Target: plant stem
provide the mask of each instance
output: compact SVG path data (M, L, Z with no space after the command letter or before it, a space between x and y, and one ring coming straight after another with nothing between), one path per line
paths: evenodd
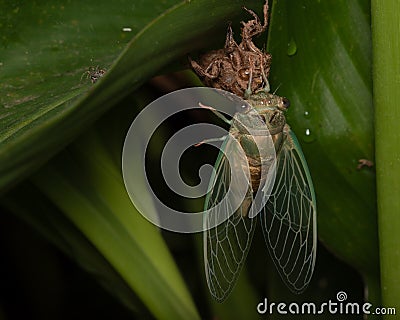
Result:
M399 57L400 47L400 2L396 0L372 0L371 6L372 22L373 58L373 82L375 113L376 165L377 175L377 193L380 251L382 295L382 307L395 307L400 311L400 203L399 199L400 191L400 137L398 130L400 115L400 61ZM389 319L390 315L383 317Z

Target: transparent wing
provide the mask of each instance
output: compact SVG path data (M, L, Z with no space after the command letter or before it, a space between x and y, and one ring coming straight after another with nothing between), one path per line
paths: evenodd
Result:
M212 187L207 196L205 204L205 209L206 213L204 221L205 225L204 238L204 257L206 277L210 292L215 299L219 301L225 300L233 288L246 258L254 232L256 218L248 218L248 212L252 199L252 191L250 182L246 176L247 183L243 183L243 176L238 182L238 175L243 174L243 165L247 166L247 160L242 152L238 152L240 147L235 139L228 139L221 148L229 156L230 162L221 150L215 165L216 172L210 181ZM242 201L238 202L237 194L244 192L246 198ZM229 193L228 189L230 184L232 185L231 196L223 199ZM215 227L209 227L216 225L215 220L224 221ZM216 208L213 213L209 212L212 207ZM219 207L216 206L220 203Z
M314 268L316 256L317 235L316 222L316 199L310 174L305 159L298 142L293 132L290 131L277 158L276 180L270 196L261 216L262 227L265 239L272 258L283 280L292 291L299 293L305 289L310 281Z

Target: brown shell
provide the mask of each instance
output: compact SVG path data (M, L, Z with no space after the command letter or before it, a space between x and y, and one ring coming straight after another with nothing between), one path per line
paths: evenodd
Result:
M237 44L233 37L232 30L229 25L224 49L214 50L204 54L200 57L198 62L190 59L190 63L193 69L206 85L210 87L226 90L242 97L248 89L255 92L267 86L270 67L272 57L269 53L263 52L255 46L252 40L253 37L265 31L268 23L268 3L267 0L263 7L264 19L264 24L262 24L259 18L252 10L245 9L255 18L246 22L242 22L241 43Z

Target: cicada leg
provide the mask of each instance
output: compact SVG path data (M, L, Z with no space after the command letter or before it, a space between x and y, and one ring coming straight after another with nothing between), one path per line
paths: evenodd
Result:
M262 62L261 65L261 71L263 79L265 84L264 89L265 92L268 93L270 92L270 87L269 82L264 69L263 64Z
M214 108L213 107L204 105L200 102L199 101L199 106L205 109L207 109L211 111L218 117L222 120L229 125L233 124L232 123L232 121L228 119L221 113Z
M195 144L194 146L197 147L205 143L214 142L218 142L225 141L225 140L227 136L222 136L224 137L216 138L206 139L201 141L201 142Z

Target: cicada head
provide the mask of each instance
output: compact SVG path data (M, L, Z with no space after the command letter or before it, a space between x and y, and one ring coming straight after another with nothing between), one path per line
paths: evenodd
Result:
M290 106L290 102L287 98L283 97L270 93L261 90L249 96L248 102L258 113L267 126L272 135L282 131L286 121L284 113Z

